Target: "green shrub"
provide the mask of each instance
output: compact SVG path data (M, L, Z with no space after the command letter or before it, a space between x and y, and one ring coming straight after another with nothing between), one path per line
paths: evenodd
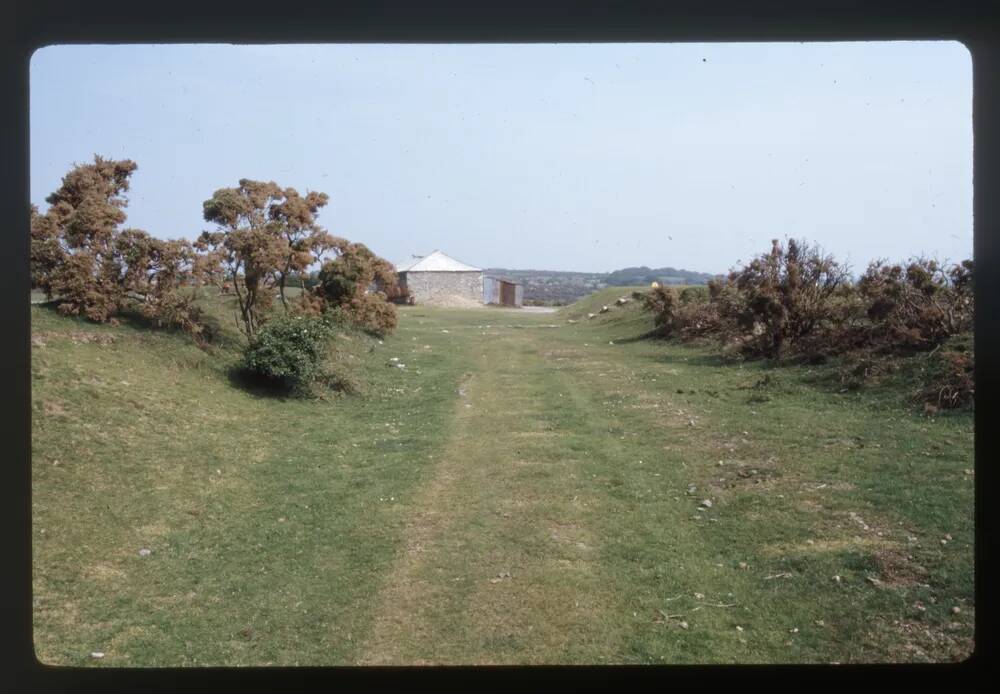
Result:
M303 394L324 377L323 365L333 330L321 319L310 316L289 315L279 317L265 324L249 343L244 354L244 366L249 372L285 389Z

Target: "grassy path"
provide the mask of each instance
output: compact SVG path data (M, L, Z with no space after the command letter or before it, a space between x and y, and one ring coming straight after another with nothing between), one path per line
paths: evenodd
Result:
M36 650L44 663L115 665L851 662L955 660L971 652L975 610L972 591L972 420L967 414L926 420L890 399L845 393L817 384L820 373L722 365L709 350L627 339L643 332L645 318L622 308L592 321L524 312L405 309L398 333L384 342L345 335L346 359L369 379L366 396L304 403L265 398L234 388L225 375L225 359L201 353L179 338L126 328L93 327L35 307L33 314L33 526Z
M364 652L363 663L518 663L594 659L614 646L608 634L593 633L593 614L616 609L617 597L603 578L597 560L599 540L591 531L586 517L594 512L593 500L579 484L579 462L566 447L568 432L552 408L569 408L574 418L582 418L557 373L547 369L532 347L534 330L507 331L503 337L483 343L473 371L463 382L450 436L430 481L418 495L417 510L405 529L406 547L380 599L374 633Z
M849 403L831 393L785 383L773 405L751 389L765 374L718 366L707 352L646 342L615 344L617 326L549 328L551 318L523 317L473 346L481 352L466 380L447 444L404 532L409 541L380 596L374 632L362 650L363 663L505 663L808 662L949 659L967 654L971 624L971 505L946 513L947 495L936 494L931 480L953 480L953 494L972 494L962 452L939 455L932 471L915 469L913 458L941 448L938 439L971 435L966 421L943 421L935 429L896 410L891 423L873 415L870 403ZM937 537L962 533L963 547L943 552ZM967 616L948 616L959 603Z

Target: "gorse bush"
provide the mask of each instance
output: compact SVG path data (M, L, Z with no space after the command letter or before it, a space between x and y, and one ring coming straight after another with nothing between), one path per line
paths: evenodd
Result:
M301 196L295 188L283 188L274 182L240 179L237 187L217 189L203 204L203 216L206 221L216 223L217 231L204 231L195 244L208 260L214 283L231 287L237 303L239 324L249 341L266 321L275 297L286 311L290 310L286 289L291 281L298 280L300 288L304 289L303 273L313 264L321 262L326 252L336 252L349 245L345 239L332 236L317 223L317 216L328 201L327 194L313 191Z
M971 259L947 269L935 261L920 258L911 260L906 266L878 261L871 263L858 283L858 290L864 302L866 315L869 321L865 342L893 351L921 351L935 348L949 337L972 329L973 315L972 275L973 265Z
M757 257L745 266L730 273L729 280L737 290L733 321L727 324L731 338L740 341L744 352L751 356L762 356L781 359L785 350L830 329L833 322L842 317L837 315L835 298L849 278L849 272L829 255L825 255L817 248L793 239L784 247L776 240L772 241L772 252Z
M350 243L341 248L338 257L324 264L318 275L319 283L312 292L312 298L302 301L313 311L320 308L335 320L344 322L377 336L384 336L397 327L397 316L395 306L388 300L386 292L393 292L398 288L396 271L391 263L376 255L362 243Z
M727 278L710 280L706 288L677 290L660 286L641 294L644 307L652 312L658 335L687 340L704 336L717 339L724 354L746 358L796 359L817 362L838 354L844 356L842 384L852 390L882 378L892 367L885 360L892 355L932 352L955 336L970 333L974 324L973 263L970 259L949 267L920 257L901 264L873 261L857 282L852 282L848 268L804 241L789 240L786 247L774 240L771 251L730 272ZM971 405L974 391L972 377L973 354L969 351L941 350L925 370L927 384L922 397L936 409Z
M330 309L328 313L331 319L349 324L377 337L385 337L397 327L398 317L394 304L388 301L382 292L359 295Z
M710 334L717 331L718 321L717 306L709 301L709 290L704 287L688 287L679 291L670 286L658 286L640 296L645 308L653 313L657 334L666 337L673 336L690 339Z
M668 286L656 286L642 296L644 308L653 313L655 323L661 335L668 336L674 332L677 309L679 305L679 300L674 289Z
M306 393L324 378L323 363L328 351L333 331L322 319L303 315L282 315L267 323L258 330L245 349L243 365L247 371L281 388L300 394Z
M139 314L155 325L181 327L203 345L208 332L203 312L196 305L198 286L211 283L234 299L236 322L249 343L273 315L277 299L280 312L318 316L334 309L339 317L374 334L384 335L396 327L396 312L384 294L396 290L395 268L363 245L330 235L316 220L329 199L325 193L284 188L271 181L240 179L237 187L217 189L203 204L203 218L217 226L194 241L156 239L140 229L123 228L130 178L138 166L131 160L116 161L96 156L92 164L74 166L62 180L61 187L46 198L50 206L43 214L34 205L30 209L30 265L32 286L59 300L58 311L104 323L123 313ZM289 298L287 287L298 285L299 297ZM322 269L313 276L308 269L321 265ZM324 263L327 253L336 256L334 261Z
M119 228L125 222L129 179L138 166L130 160L113 161L96 156L93 163L75 166L62 180L60 187L46 198L50 206L44 214L31 206L31 285L43 290L50 299L55 297L59 300L58 309L62 314L83 316L95 322L113 321L119 313L135 310L158 325L177 326L200 339L203 331L202 317L193 304L195 288L200 282L204 266L197 257L191 244L184 240L159 240L138 229Z

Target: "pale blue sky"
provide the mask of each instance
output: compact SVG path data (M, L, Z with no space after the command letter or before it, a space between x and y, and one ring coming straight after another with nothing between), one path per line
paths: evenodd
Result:
M671 266L716 273L769 248L769 238L792 236L812 239L860 269L875 256L897 259L920 253L953 260L972 256L972 66L969 52L957 42L885 42L881 43L745 44L296 45L292 46L171 45L59 46L42 48L31 58L31 200L40 206L74 162L91 161L93 154L136 160L127 223L161 237L194 237L204 228L200 204L214 192L246 176L331 195L320 221L332 232L363 243L396 263L437 248L467 263L488 267L607 271L630 265Z

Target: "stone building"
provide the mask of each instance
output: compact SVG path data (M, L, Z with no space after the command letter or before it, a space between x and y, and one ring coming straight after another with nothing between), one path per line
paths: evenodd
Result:
M484 273L482 269L465 264L435 249L431 254L415 259L410 263L397 267L400 287L408 290L415 304L450 306L481 306L484 302Z

